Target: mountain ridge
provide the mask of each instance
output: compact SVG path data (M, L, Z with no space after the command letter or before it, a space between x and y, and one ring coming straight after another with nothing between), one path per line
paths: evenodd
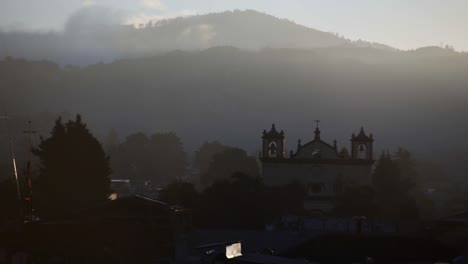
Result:
M69 64L80 65L94 64L100 61L109 62L116 59L147 56L158 54L177 49L186 50L201 50L212 47L221 46L232 46L243 49L282 48L314 49L348 45L352 47L370 47L389 51L396 50L388 45L357 40L352 41L331 33L304 26L286 19L281 19L271 15L253 10L242 11L238 10L175 18L149 23L140 28L119 25L98 21L99 12L91 10L83 10L69 18L63 33L0 32L0 41L3 47L0 51L0 56L11 56L35 60L48 59L63 65Z

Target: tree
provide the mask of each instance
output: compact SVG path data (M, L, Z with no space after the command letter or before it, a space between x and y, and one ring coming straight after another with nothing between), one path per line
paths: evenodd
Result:
M423 179L421 179L417 169L417 164L421 166L421 164L416 162L413 158L411 153L407 150L400 147L394 155L395 162L400 170L403 191L405 191L414 198L419 211L421 217L427 218L431 218L433 214L434 208L434 202L430 199L426 193L425 186Z
M121 144L119 146L112 157L112 165L115 172L113 177L124 179L129 179L137 184L142 183L151 175L152 171L151 158L149 150L149 138L143 133L136 133L128 136L125 141Z
M62 216L74 210L78 210L91 207L102 202L106 201L110 192L110 178L111 170L109 164L109 159L98 140L93 136L87 128L86 124L82 122L80 115L77 115L75 121L70 120L64 125L60 117L57 119L50 137L46 139L42 138L38 147L33 150L34 154L40 159L40 172L38 180L39 196L39 216L46 217Z
M383 153L378 161L378 162L374 172L372 176L373 184L377 191L378 192L384 194L389 194L399 189L400 179L400 173L399 169L392 159L389 153Z
M156 133L151 136L149 148L152 159L152 169L153 173L150 179L156 182L166 184L175 180L180 180L185 175L188 164L186 154L184 151L181 139L173 132L167 133Z
M391 155L387 152L382 154L378 162L372 177L374 187L376 191L376 200L379 213L382 217L398 219L405 218L413 218L417 217L418 213L414 198L411 196L410 191L412 187L407 179L402 178L402 174L397 162L392 159Z
M125 141L118 148L113 157L113 165L116 171L116 177L129 179L137 183L142 183L149 180L156 185L164 185L169 183L184 176L187 165L187 158L183 149L183 145L181 140L174 132L168 133L157 133L149 137L143 133L137 133L128 136Z
M214 156L215 155L224 151L228 149L230 149L230 147L223 145L217 141L213 141L215 142L206 142L195 152L195 156L194 160L193 165L194 168L198 169L201 174L205 173L208 168L213 160Z
M244 150L237 148L231 148L219 153L215 154L212 161L209 166L205 173L201 174L201 181L204 186L208 186L214 182L218 180L227 179L231 177L234 173L239 172L244 174L249 175L254 178L259 177L259 168L255 157L248 156Z
M415 183L418 179L418 173L416 169L416 163L409 151L405 149L400 147L394 155L394 161L399 169L400 171L400 177L402 182L405 186L403 188L411 189L415 187Z

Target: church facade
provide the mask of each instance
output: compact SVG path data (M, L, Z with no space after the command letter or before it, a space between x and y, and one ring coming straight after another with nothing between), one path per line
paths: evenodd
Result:
M339 192L352 185L371 185L371 177L373 162L373 144L374 140L372 134L368 136L362 127L358 135L352 134L350 142L350 151L346 148L338 149L336 139L331 145L321 139L321 132L317 124L313 140L304 144L298 139L297 149L286 155L285 148L285 134L281 129L279 133L274 124L268 132L264 129L262 138L263 142L261 155L262 171L264 182L268 185L274 186L300 182L306 186L308 194L307 198L304 202L304 208L310 212L323 213L330 212L334 207L334 199Z

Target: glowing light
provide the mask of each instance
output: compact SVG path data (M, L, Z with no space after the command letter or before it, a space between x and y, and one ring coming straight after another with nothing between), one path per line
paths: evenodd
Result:
M111 200L116 200L118 197L117 193L113 193L109 195L108 199Z
M242 256L241 249L241 243L236 243L229 246L226 246L226 256L229 260L230 259L237 257Z

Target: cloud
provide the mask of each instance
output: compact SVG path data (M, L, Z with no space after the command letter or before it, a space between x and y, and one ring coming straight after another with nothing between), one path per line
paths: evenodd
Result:
M144 8L156 10L162 11L166 11L167 9L166 5L164 3L159 0L142 0L141 3L141 4Z
M85 0L82 2L82 6L85 7L90 7L95 5L96 3L92 0Z
M152 22L157 22L162 20L180 17L184 17L196 15L198 13L194 10L180 10L180 11L173 13L169 13L161 15L155 15L151 14L143 13L132 15L126 18L123 22L124 25L133 25L134 27L138 27L143 24L144 25L151 21Z
M213 25L209 24L198 24L191 26L187 27L184 31L182 31L180 36L179 41L186 42L184 41L195 43L199 43L197 44L204 48L209 47L212 43L216 35L215 27Z

